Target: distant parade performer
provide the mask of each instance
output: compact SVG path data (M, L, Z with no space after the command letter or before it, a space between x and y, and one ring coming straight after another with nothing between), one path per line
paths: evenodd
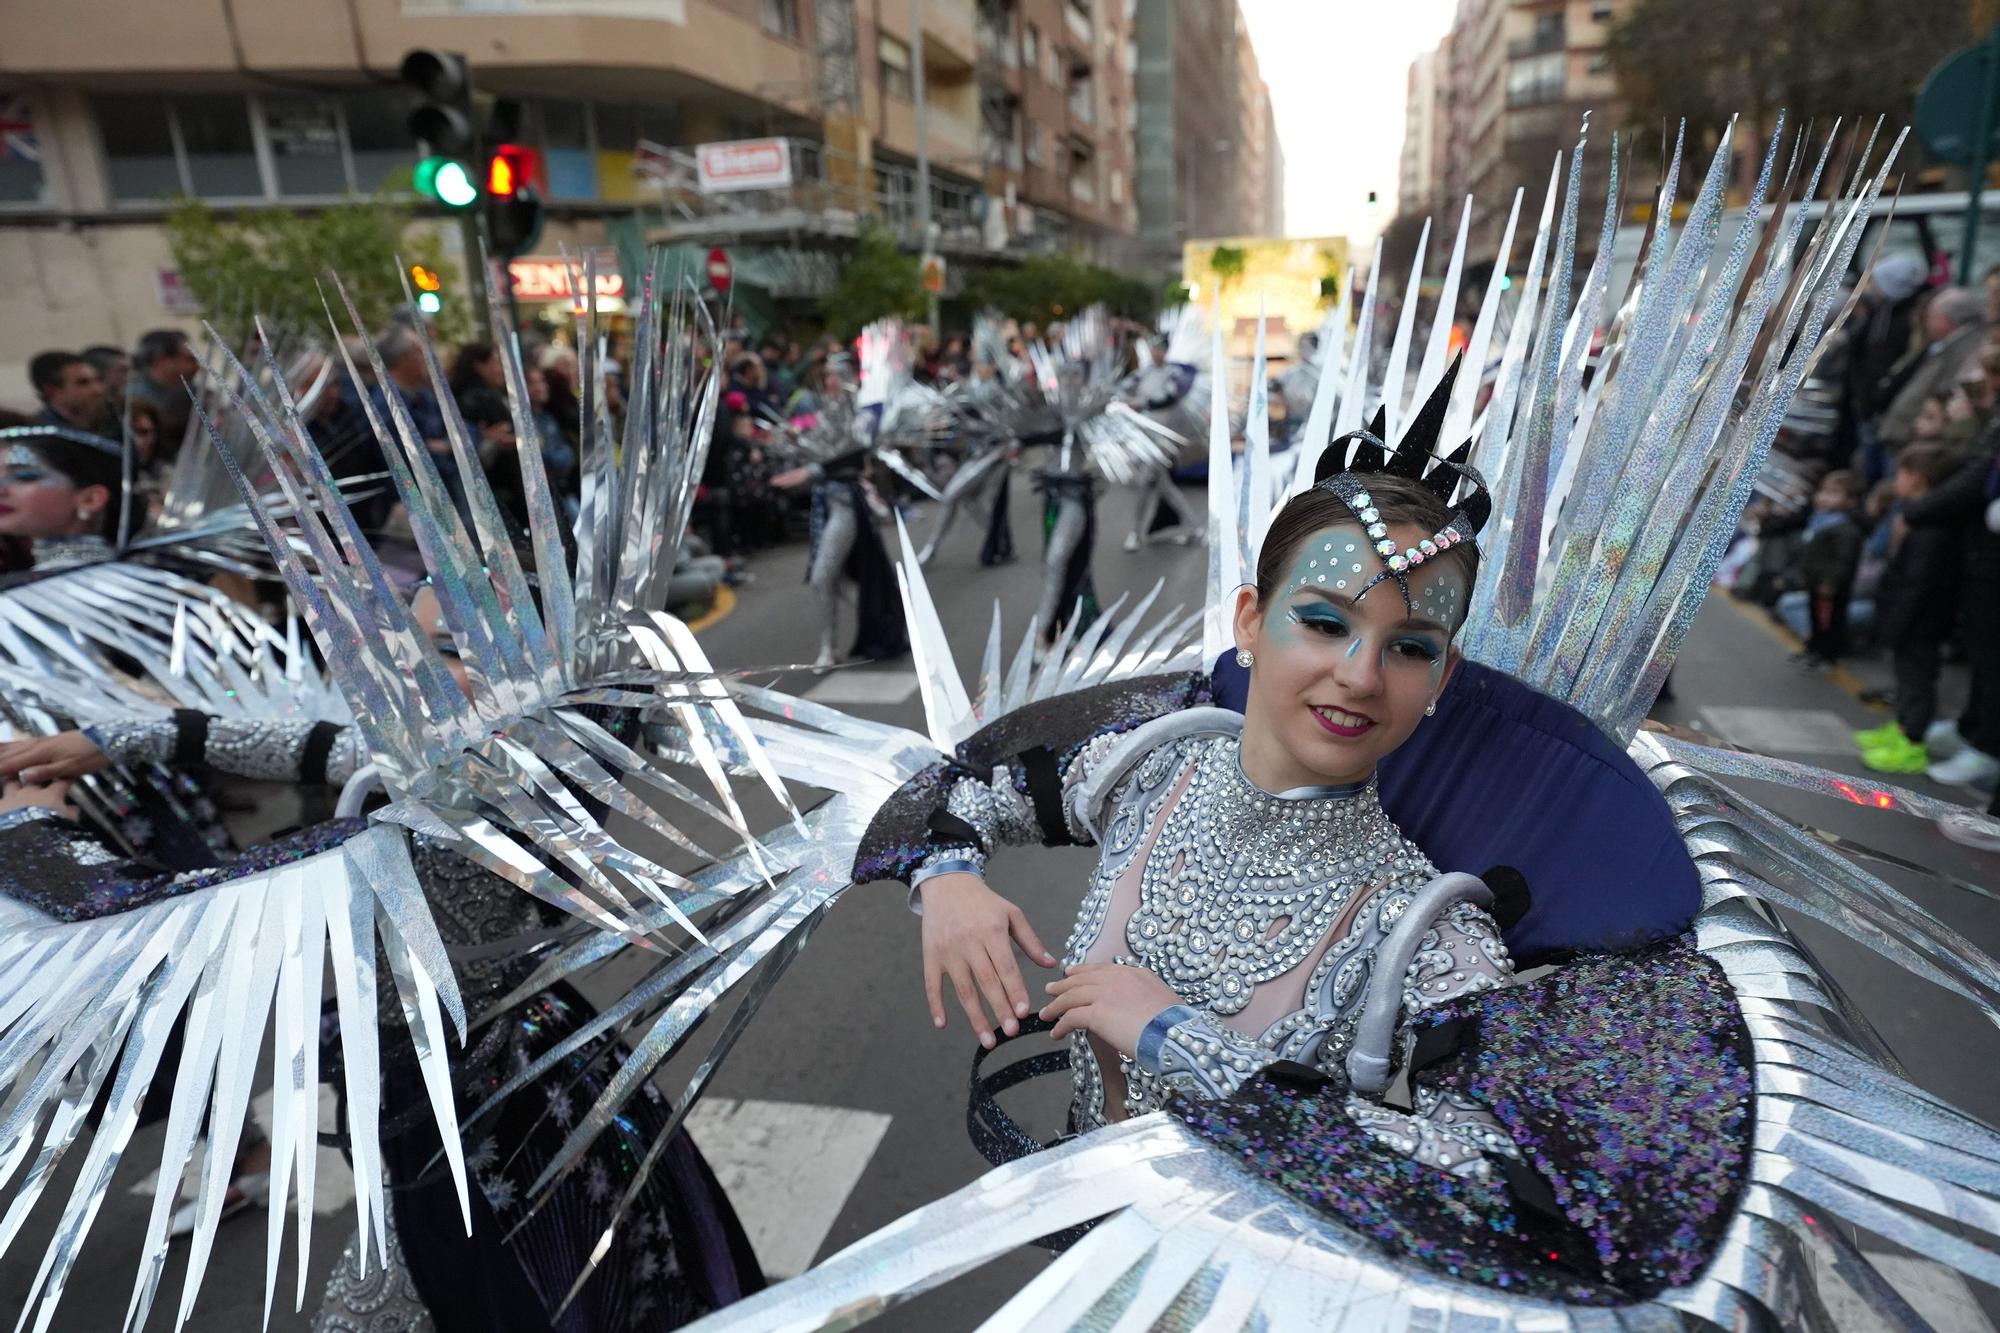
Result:
M1161 331L1147 342L1146 363L1133 375L1127 397L1137 408L1187 444L1206 446L1212 395L1209 376L1200 369L1206 338L1205 323L1194 306L1183 306L1161 316ZM1122 548L1133 553L1157 534L1171 530L1173 539L1183 546L1198 543L1205 533L1201 520L1174 482L1172 456L1163 463L1145 468L1136 488L1137 497L1132 526Z

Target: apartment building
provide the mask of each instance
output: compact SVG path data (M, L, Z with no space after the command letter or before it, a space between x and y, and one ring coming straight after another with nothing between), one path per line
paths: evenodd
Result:
M1283 165L1268 95L1236 0L1137 0L1134 19L1137 159L1140 241L1148 261L1167 271L1178 271L1183 244L1191 238L1281 234Z
M1460 0L1449 37L1411 66L1411 106L1404 147L1405 191L1424 174L1420 164L1429 157L1428 186L1419 196L1406 192L1398 207L1403 214L1454 211L1465 193L1474 196L1474 221L1467 259L1476 266L1493 259L1515 188L1527 189L1526 209L1538 207L1557 154L1573 150L1587 114L1591 128L1587 153L1605 154L1613 131L1620 128L1622 109L1604 48L1609 30L1632 0ZM1606 172L1591 169L1585 173L1578 252L1583 263L1595 252L1596 221L1605 205ZM1431 93L1427 110L1419 112L1419 65L1428 65Z
M193 323L160 224L177 197L194 196L225 210L258 206L309 209L403 185L416 156L397 70L406 51L423 46L465 55L479 91L522 101L522 138L542 151L549 218L541 248L614 246L634 265L646 241L730 248L740 282L778 298L809 298L828 288L860 227L879 223L918 248L916 187L919 121L929 159L934 243L943 251L1000 260L1035 245L1090 245L1135 229L1127 0L650 0L195 0L167 11L130 0L65 0L58 23L38 0L0 0L0 124L0 402L20 397L22 364L40 347L129 342L151 326ZM693 150L706 142L776 139L792 167L784 187L705 195L693 187ZM990 113L1012 98L1013 134L994 136Z

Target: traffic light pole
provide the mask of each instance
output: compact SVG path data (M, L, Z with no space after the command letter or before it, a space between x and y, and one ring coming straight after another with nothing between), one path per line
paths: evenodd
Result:
M477 207L460 212L458 218L465 257L466 291L470 302L475 340L483 340L490 334L491 320L488 301L482 225L483 211Z

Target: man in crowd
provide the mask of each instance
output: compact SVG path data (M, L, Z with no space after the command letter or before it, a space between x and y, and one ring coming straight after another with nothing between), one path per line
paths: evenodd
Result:
M140 336L133 358L134 373L129 379L125 390L134 400L150 402L158 409L161 420L161 456L170 458L181 448L193 407L188 388L203 369L185 334L175 329L157 329Z
M40 353L29 364L30 379L43 407L36 419L41 423L75 429L111 438L116 436L107 415L103 384L96 370L82 356L69 352L52 350Z
M1975 362L1986 335L1983 324L1984 302L1980 293L1965 287L1948 287L1937 292L1924 310L1926 346L1882 415L1876 436L1891 454L1911 441L1917 419L1927 401L1953 388L1966 366Z
M114 421L123 421L126 389L129 376L130 361L124 350L113 346L100 344L84 348L81 354L98 373L103 384L108 418Z

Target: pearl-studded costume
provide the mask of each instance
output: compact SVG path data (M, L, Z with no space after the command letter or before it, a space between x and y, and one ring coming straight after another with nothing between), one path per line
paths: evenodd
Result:
M1283 1060L1340 1073L1356 1039L1377 958L1415 902L1443 878L1381 811L1374 782L1264 793L1243 774L1238 756L1241 716L1221 709L1192 707L1125 732L1106 731L1084 743L1061 769L1063 816L1075 841L1096 843L1101 855L1065 950L1065 964L1117 962L1153 970L1183 999L1154 1018L1129 1057L1080 1032L1070 1037L1074 1084L1071 1124L1078 1132L1157 1109L1170 1094L1223 1098L1264 1067ZM1510 980L1512 967L1491 916L1462 898L1402 932L1422 931L1400 983L1401 1017ZM1356 1119L1399 1149L1449 1171L1484 1171L1484 1152L1512 1153L1512 1145L1482 1110L1419 1088L1414 1115L1355 1096ZM986 847L1037 840L1037 813L1004 764L988 780L960 776L949 788L944 809L977 832ZM947 870L984 871L982 849L966 846L934 851L911 877L914 885Z

